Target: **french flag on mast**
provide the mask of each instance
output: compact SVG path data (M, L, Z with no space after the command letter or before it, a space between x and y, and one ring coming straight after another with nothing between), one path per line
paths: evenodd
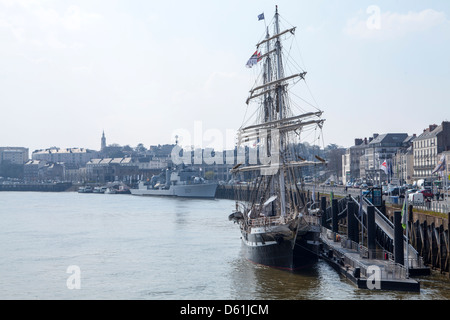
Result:
M389 171L388 169L388 165L386 160L381 164L380 169L384 171L386 175L387 175Z

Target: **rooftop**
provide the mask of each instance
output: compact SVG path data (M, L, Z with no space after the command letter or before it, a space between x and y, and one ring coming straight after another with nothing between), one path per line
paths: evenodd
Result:
M369 143L369 146L384 145L388 146L389 145L400 145L408 138L408 134L406 133L389 133L385 134L382 134L378 136Z

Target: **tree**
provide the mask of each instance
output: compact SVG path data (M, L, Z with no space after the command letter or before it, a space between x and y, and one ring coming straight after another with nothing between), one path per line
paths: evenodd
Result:
M209 171L205 172L205 179L208 180L213 180L214 178L214 172L212 171Z
M147 151L147 150L142 143L140 143L136 146L135 151L139 153L143 153Z

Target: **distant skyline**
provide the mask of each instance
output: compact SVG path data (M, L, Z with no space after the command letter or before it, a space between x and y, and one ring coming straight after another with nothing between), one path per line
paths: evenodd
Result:
M324 112L324 145L335 144L344 147L352 146L355 138L371 137L374 133L397 133L420 134L428 125L450 120L450 2L445 0L420 1L416 0L380 1L348 0L292 1L208 1L204 0L161 2L140 0L132 1L0 0L0 146L28 147L31 151L55 146L62 148L78 147L99 150L103 130L109 144L129 145L133 148L141 142L145 146L175 143L175 130L182 129L194 133L196 123L201 122L203 131L218 130L225 135L240 128L246 109L245 101L255 76L245 65L264 31L264 23L256 18L262 13L270 20L277 4L282 17L297 28L296 33L309 86L319 106Z

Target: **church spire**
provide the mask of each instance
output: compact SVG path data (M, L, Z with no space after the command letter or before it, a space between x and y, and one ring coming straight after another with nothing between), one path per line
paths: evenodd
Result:
M105 134L103 129L103 132L101 140L101 151L105 151L104 150L106 147L106 139Z

